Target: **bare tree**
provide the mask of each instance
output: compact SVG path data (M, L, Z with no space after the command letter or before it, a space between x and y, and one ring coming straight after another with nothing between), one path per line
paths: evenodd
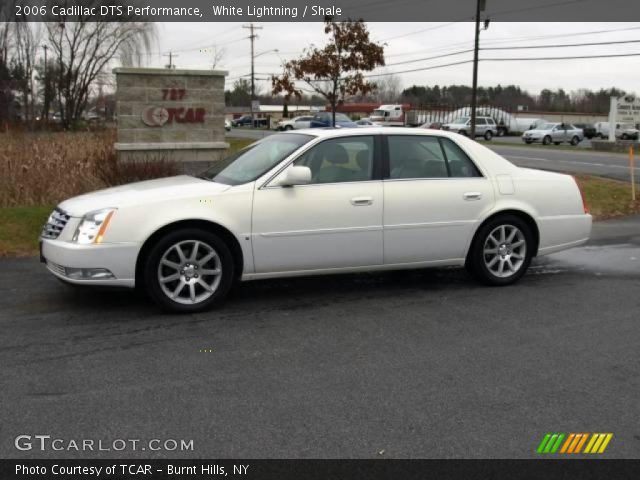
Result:
M149 22L119 22L95 21L95 18L78 16L68 21L47 23L48 39L57 62L59 74L58 85L58 99L62 124L67 128L73 126L80 118L87 105L92 86L99 76L117 56L123 66L142 63L143 56L151 49L155 35L155 26Z
M212 68L215 70L217 66L218 66L225 56L227 51L223 48L225 47L220 48L214 45L211 52L212 54L211 58Z
M19 85L22 97L22 106L23 120L29 125L35 118L35 103L37 96L34 81L37 53L42 37L41 23L30 23L22 21L13 23L13 33L15 41L15 64L14 68Z
M372 97L379 103L393 103L398 102L402 91L402 86L401 79L396 75L390 74L379 78L376 82L377 87Z

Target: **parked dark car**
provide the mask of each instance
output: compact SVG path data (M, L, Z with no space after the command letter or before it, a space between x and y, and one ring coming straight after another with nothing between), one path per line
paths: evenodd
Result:
M594 138L596 136L597 132L597 131L594 125L590 124L582 123L575 123L574 126L578 128L583 130L584 136L585 138L590 139Z
M236 119L232 120L232 126L236 127L243 126L250 126L252 123L252 119L251 115L244 115ZM267 125L267 118L259 118L255 117L255 127L263 127Z
M317 112L314 116L310 123L310 128L332 127L332 112ZM335 117L335 126L340 127L347 128L347 127L354 128L359 126L349 118L345 114L336 112Z

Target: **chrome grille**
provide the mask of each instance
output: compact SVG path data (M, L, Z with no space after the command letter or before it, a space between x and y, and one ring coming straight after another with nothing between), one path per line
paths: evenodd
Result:
M60 234L66 225L71 216L62 210L57 207L51 214L48 219L42 230L41 235L43 238L52 239L56 239Z

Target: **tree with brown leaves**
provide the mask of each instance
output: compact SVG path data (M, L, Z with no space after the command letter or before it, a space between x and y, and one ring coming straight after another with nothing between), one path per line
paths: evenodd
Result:
M376 84L366 81L362 72L370 71L379 66L384 66L384 47L370 40L367 27L363 20L353 21L335 22L332 17L325 17L324 33L330 36L328 44L321 49L313 46L305 50L299 59L286 62L281 76L272 76L272 90L274 95L284 93L286 102L293 96L300 98L303 90L297 86L295 82L304 82L316 93L326 98L332 109L332 123L335 127L335 114L337 106L344 101L345 97L361 94L365 95L375 90Z

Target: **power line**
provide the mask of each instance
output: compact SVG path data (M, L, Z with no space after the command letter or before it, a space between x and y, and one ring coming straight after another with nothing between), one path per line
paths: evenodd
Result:
M533 57L511 58L512 57L504 58L484 58L480 61L523 61L566 60L588 59L605 58L610 58L631 57L640 56L640 52L638 53L616 54L593 55L577 56L549 57Z
M458 55L471 52L474 50L472 49L465 50L455 52L439 55L417 59L408 60L394 63L385 65L388 67L405 64L431 60L441 58Z
M444 28L460 22L450 22L444 24L415 31L410 32L408 33L381 39L380 42L384 42L417 34Z
M601 42L596 42L573 44L548 44L544 45L524 46L495 47L480 48L482 50L503 50L526 49L554 48L572 47L593 46L607 45L640 43L639 39L634 40L615 41Z
M379 74L365 75L365 78L370 78L386 76L398 74L409 73L420 71L423 71L436 69L458 65L466 64L474 62L471 60L466 60L464 61L456 62L452 63L433 66L428 67L424 67L408 70L392 72L388 72Z

